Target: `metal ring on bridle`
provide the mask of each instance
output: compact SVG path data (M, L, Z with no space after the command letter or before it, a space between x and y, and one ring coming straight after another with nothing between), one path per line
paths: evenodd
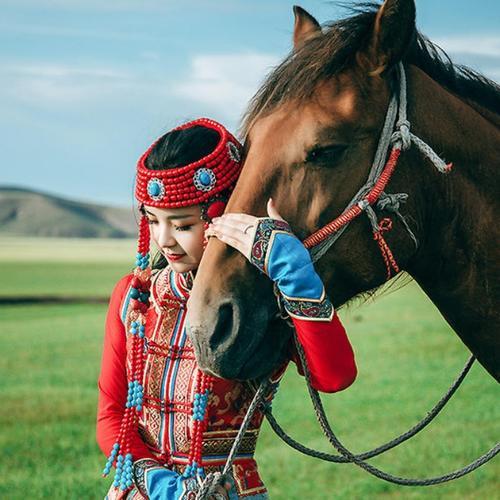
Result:
M247 226L246 227L243 231L244 234L247 234L247 231L252 228L254 228L254 226L255 225L251 224Z

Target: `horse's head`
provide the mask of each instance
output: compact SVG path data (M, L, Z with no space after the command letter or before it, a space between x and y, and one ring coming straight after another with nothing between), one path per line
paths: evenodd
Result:
M294 52L272 72L254 98L245 120L245 161L241 175L226 212L243 212L264 217L267 199L272 196L281 214L290 224L297 236L303 239L339 215L366 180L374 157L390 96L393 70L415 37L415 10L413 1L388 0L381 7L333 24L324 33L314 18L300 8L295 8ZM210 241L198 272L190 300L188 322L200 365L223 377L245 379L267 374L282 358L289 335L282 321L275 320L276 305L271 282L248 263L241 254L216 240ZM333 248L316 266L335 305L340 305L361 292L377 287L386 280L386 269L366 218L359 218L350 225ZM404 264L414 250L414 244L396 223L389 240L400 262ZM404 171L398 167L398 173L391 182L391 187L407 186Z

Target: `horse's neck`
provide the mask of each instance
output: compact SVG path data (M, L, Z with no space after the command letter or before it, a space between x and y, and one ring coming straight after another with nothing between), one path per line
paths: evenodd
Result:
M424 233L420 247L414 259L409 263L408 270L414 277L462 339L492 373L499 379L498 362L491 356L498 356L498 342L494 337L495 328L499 332L500 316L497 302L500 289L500 272L498 260L498 220L500 209L498 174L500 143L500 132L496 126L463 101L450 94L419 70L413 69L411 73L410 102L409 115L414 133L430 144L436 152L455 165L451 173L445 176L426 172L420 174L425 207L418 218Z

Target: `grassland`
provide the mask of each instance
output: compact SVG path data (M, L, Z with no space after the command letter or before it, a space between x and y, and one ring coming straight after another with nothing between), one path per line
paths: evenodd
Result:
M0 419L0 499L42 498L71 499L102 498L109 482L100 478L103 458L94 441L96 386L106 306L83 304L5 306L0 309L2 324L0 339L0 392L2 396ZM435 309L414 284L403 289L341 313L356 351L360 373L357 381L348 391L324 398L326 407L340 438L356 451L362 451L391 438L414 424L439 398L462 367L469 354ZM272 499L389 499L393 498L488 499L500 498L498 480L500 469L498 459L472 474L454 483L423 489L398 487L377 480L351 465L333 465L315 461L287 448L264 424L256 455ZM129 242L32 240L10 241L10 251L4 247L0 251L0 296L43 294L69 294L75 296L89 296L109 293L115 281L130 268L133 244ZM422 477L446 472L466 464L494 445L499 435L498 386L480 366L475 366L461 389L435 422L418 436L373 463L395 474ZM328 451L328 447L318 428L307 398L303 381L291 366L274 403L275 414L291 434L312 446Z

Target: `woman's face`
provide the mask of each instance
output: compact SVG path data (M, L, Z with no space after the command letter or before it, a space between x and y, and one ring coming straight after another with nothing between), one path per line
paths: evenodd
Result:
M166 209L144 206L144 210L150 225L151 237L159 249L167 259L171 268L176 272L185 272L194 270L198 267L204 250L203 246L204 238L204 223L200 218L201 212L199 204L191 207Z

